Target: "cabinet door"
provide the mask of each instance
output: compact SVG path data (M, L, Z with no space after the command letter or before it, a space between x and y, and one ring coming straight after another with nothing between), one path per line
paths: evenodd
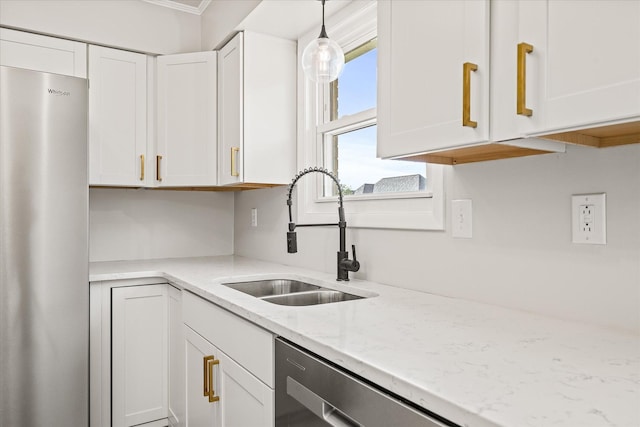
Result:
M219 425L223 427L243 427L247 426L258 427L274 427L275 395L274 391L222 352L218 352L218 357L220 362L216 369L216 386L219 390L220 403Z
M580 127L592 127L640 117L640 1L583 0L577 1L549 0L542 1L521 0L516 2L499 1L492 3L492 43L498 44L492 47L492 70L496 78L492 82L494 104L492 108L494 134L499 138L505 139L530 134L538 134ZM524 42L531 46L531 51L525 55L525 83L524 90L527 109L531 110L531 116L517 115L516 106L517 45Z
M186 385L185 390L185 409L184 425L188 427L204 427L217 425L216 418L218 411L219 402L209 402L208 394L206 392L209 382L206 358L212 356L217 356L215 347L186 325L184 325L184 368Z
M245 31L243 35L243 94L242 115L243 119L242 146L238 161L242 160L239 170L245 183L272 184L289 184L296 171L296 119L297 115L296 102L297 44L293 41L279 38L268 35ZM231 154L231 149L225 151ZM238 107L232 103L234 109Z
M167 418L167 284L113 288L112 293L112 427L139 425L143 423Z
M157 57L157 115L156 184L162 186L211 186L217 184L217 158L216 123L217 119L216 68L216 51L184 54Z
M546 45L542 45L546 59L546 70L540 78L547 78L544 83L545 127L554 129L586 124L612 121L640 115L640 1L585 0L577 1L546 1L547 29L542 32L542 26L532 26L542 36L547 35Z
M185 382L184 375L184 339L182 309L182 292L172 286L168 286L168 301L169 305L168 310L169 337L169 384L168 388L169 398L168 406L169 420L169 425L175 427L184 425Z
M296 42L267 35L250 32L240 32L219 51L218 66L218 181L220 185L288 184L295 172L296 132Z
M489 2L484 0L450 1L425 1L398 0L378 2L379 97L378 95L378 157L387 158L474 144L488 140L489 74ZM469 97L469 120L463 125L463 94ZM474 64L468 66L465 73L464 63ZM466 73L468 84L463 81Z
M147 106L146 71L146 55L96 46L89 46L89 76L90 80L89 101L89 116L90 126L89 145L89 172L91 185L133 186L141 186L146 183L145 158L147 144L146 119Z
M39 71L86 78L87 74L86 51L87 45L83 43L0 28L0 65L29 69Z
M243 43L244 33L239 33L219 51L218 78L218 109L219 117L218 121L219 163L219 185L225 185L243 182L243 163L242 158L244 154L243 121L243 78L244 62Z

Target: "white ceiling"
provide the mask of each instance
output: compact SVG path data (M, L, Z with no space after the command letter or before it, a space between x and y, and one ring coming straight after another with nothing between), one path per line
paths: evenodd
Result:
M322 13L322 7L320 1L316 0L262 0L249 16L245 18L235 30L250 30L288 39L294 40L306 32L317 26L319 31ZM208 7L212 0L141 0L155 5L200 15ZM333 0L325 2L326 16L329 17L353 1L372 1L370 0Z
M314 0L263 0L239 26L237 30L250 30L283 38L294 40L308 31L320 30L322 7L320 1ZM332 0L325 3L325 16L329 17L355 0ZM327 28L327 32L331 35L331 28Z
M156 5L194 14L200 15L205 10L212 0L142 0Z

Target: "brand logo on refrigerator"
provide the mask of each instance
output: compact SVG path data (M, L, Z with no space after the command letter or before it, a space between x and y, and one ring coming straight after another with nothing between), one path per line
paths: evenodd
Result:
M49 94L56 96L70 96L71 94L71 93L67 91L63 91L54 89L48 89Z

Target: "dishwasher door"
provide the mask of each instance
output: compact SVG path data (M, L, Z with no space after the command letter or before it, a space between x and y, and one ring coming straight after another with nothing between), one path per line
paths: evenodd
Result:
M390 427L394 426L411 427L442 427L456 425L444 420L439 420L420 411L335 367L313 355L279 338L276 341L276 414L275 427L324 427L328 426L345 427Z

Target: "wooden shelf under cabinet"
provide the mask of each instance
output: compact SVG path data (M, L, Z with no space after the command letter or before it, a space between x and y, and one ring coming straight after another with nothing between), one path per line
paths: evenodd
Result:
M285 185L283 184L274 184L252 183L243 183L231 186L211 186L189 187L142 187L110 186L90 185L89 188L101 188L124 189L139 189L141 188L149 190L158 190L181 191L217 191L215 192L224 191L242 191L276 187Z
M449 165L456 165L461 164L526 156L551 153L546 151L518 147L495 143L489 143L487 144L453 149L430 153L419 154L408 157L402 157L402 160L425 162L429 163Z
M487 143L487 144L458 148L403 157L402 160L416 161L449 165L453 165L534 155L552 153L547 151L520 147L498 143ZM575 130L566 132L541 135L535 137L571 144L601 148L640 143L640 121L623 123L593 128Z
M577 130L568 132L558 133L541 136L541 138L553 140L567 143L602 148L629 144L640 143L640 121L632 122L587 129Z

